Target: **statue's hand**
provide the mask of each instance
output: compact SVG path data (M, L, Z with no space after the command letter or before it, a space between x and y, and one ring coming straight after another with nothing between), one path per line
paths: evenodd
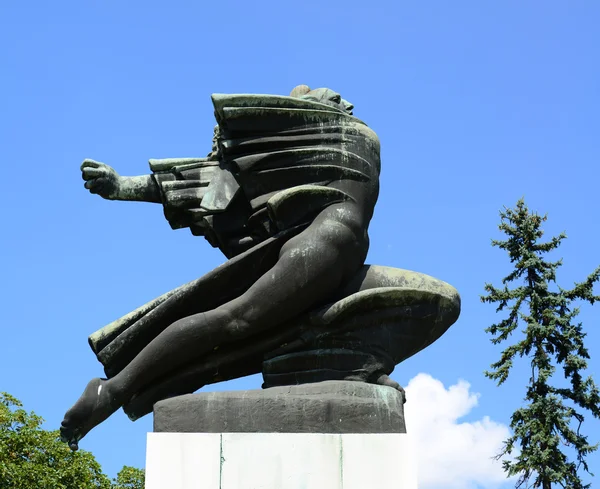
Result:
M97 162L93 160L87 159L81 164L82 177L85 182L84 186L93 194L97 194L106 199L112 200L118 198L121 178L113 168L103 163Z

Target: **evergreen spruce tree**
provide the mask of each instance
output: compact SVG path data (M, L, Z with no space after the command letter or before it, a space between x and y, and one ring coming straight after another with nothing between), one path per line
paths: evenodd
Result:
M585 335L581 324L574 321L580 310L573 304L578 301L593 303L600 298L593 293L594 284L600 279L600 266L585 280L567 291L556 284L556 273L563 261L547 261L544 255L558 248L567 235L561 234L545 242L540 241L543 235L542 224L548 218L529 211L522 198L513 209L506 208L501 214L500 230L508 237L503 241L493 240L491 244L507 252L515 269L502 281L501 289L486 283L486 295L480 298L484 302L497 304L497 312L507 311L506 318L486 329L493 336L492 343L499 344L508 341L520 325L524 326L521 339L505 348L500 358L485 375L500 385L507 380L516 357L525 357L531 361L531 375L527 386L524 405L512 414L510 425L513 433L506 441L498 459L508 456L502 463L508 476L518 476L516 487L587 489L591 484L584 485L580 477L580 469L590 473L585 457L597 449L581 431L585 411L600 419L600 392L591 377L583 378L589 355L584 343ZM550 382L557 368L562 369L565 381L561 387Z

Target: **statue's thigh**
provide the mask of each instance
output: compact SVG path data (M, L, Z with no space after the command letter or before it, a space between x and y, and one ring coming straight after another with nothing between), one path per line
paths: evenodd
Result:
M348 274L348 269L360 266L360 258L354 260L350 257L354 239L346 230L340 228L332 235L331 225L326 229L319 229L312 226L285 245L276 264L262 276L243 294L226 305L229 314L247 323L250 327L255 324L261 324L270 327L292 318L308 309L315 304L323 301L342 285L342 281Z

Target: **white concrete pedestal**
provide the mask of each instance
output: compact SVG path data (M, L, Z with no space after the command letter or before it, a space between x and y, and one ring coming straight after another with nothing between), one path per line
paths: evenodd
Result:
M146 469L146 489L417 489L416 462L410 437L406 434L342 434L282 433L148 433Z

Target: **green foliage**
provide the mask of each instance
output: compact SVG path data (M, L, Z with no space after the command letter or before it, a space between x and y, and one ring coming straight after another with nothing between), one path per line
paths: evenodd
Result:
M549 489L553 486L574 489L586 489L591 485L583 485L578 473L580 468L590 473L585 457L599 447L591 444L580 431L586 410L600 419L600 393L591 377L583 378L589 355L584 343L585 335L581 324L574 321L580 310L572 304L577 301L595 303L600 297L593 294L593 286L600 278L600 268L596 269L587 279L567 291L556 285L556 292L550 289L550 284L556 284L556 271L562 265L561 261L552 262L544 259L545 254L558 248L566 237L563 233L545 242L540 241L543 235L542 224L548 218L530 212L521 199L514 209L505 209L501 214L500 230L508 237L503 241L492 241L493 245L507 252L514 267L513 271L503 279L501 289L486 283L486 295L481 297L482 302L497 303L497 312L506 311L508 316L485 330L493 336L492 343L499 344L509 340L520 324L524 325L522 339L506 347L498 360L485 375L500 385L507 380L516 357L527 357L531 365L531 374L525 396L525 405L514 412L511 418L512 436L506 441L499 458L512 454L512 460L503 460L504 468L510 476L518 476L517 488L533 479L532 487ZM557 368L561 368L568 387L556 387L549 383ZM564 451L567 446L575 452L575 460L569 460Z
M114 481L112 489L144 489L145 481L145 475L144 471L140 469L127 466L124 466L122 470L118 473L117 477Z
M65 443L61 442L58 431L49 431L42 429L43 419L34 413L25 411L20 401L5 393L0 393L0 489L26 489L33 488L58 489L143 489L144 471L125 466L113 482L103 473L99 464L91 453L84 451L72 452Z

